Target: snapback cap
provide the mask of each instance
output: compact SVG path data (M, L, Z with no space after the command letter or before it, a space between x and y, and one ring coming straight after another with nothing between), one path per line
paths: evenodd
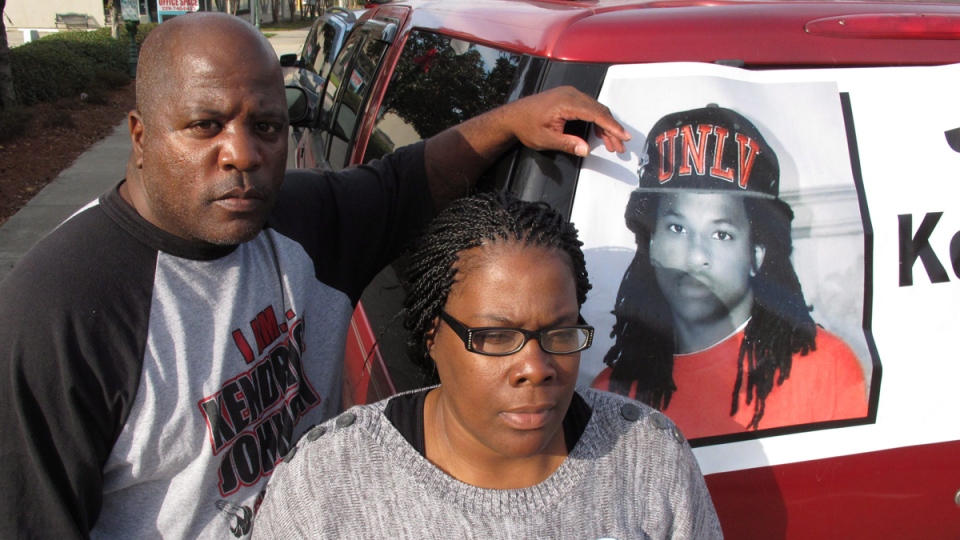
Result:
M679 189L736 194L774 199L779 196L779 166L778 159L757 128L747 119L733 110L711 104L703 108L669 114L658 120L648 134L638 168L639 185L636 191L670 191Z

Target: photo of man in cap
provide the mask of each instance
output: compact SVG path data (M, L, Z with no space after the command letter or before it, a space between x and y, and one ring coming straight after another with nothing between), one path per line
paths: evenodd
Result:
M595 379L592 386L632 396L665 411L690 438L867 416L867 398L864 374L857 356L843 340L815 324L791 260L793 209L780 198L780 166L776 155L754 124L736 111L711 104L706 107L662 116L648 133L638 168L639 185L630 195L625 216L627 226L636 236L637 251L620 284L614 308L613 344L602 361L608 366Z

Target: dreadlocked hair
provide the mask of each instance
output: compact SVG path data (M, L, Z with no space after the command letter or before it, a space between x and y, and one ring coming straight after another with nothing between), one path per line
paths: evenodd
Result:
M658 198L649 194L634 192L630 197L625 216L628 228L635 233L637 251L621 282L613 310L616 319L611 335L616 340L604 357L604 363L612 367L609 389L614 392L630 396L632 385L636 384L635 398L658 409L666 409L676 388L673 378L674 331L668 303L657 284L649 253L651 232L655 225Z
M582 306L590 289L585 262L575 227L564 219L562 215L545 203L521 201L509 192L481 194L457 200L433 220L417 243L409 259L405 272L408 293L404 303L403 327L410 332L407 342L408 355L411 361L421 369L429 384L439 383L435 366L427 350L426 337L446 302L457 275L457 263L462 252L477 247L504 242L519 242L526 246L556 248L566 252L572 261L578 305Z
M747 428L757 429L765 411L765 402L771 391L789 378L794 354L805 355L816 348L816 326L805 303L800 283L790 259L792 251L791 224L794 215L788 204L779 200L744 197L744 204L751 227L751 244L765 247L763 262L756 275L751 278L754 302L737 360L737 378L732 391L731 416L738 412L740 394L746 381L746 403L753 405L753 416ZM635 383L637 399L659 409L667 409L676 386L673 377L673 358L676 350L671 310L657 283L649 253L650 240L657 216L658 194L635 192L630 197L625 216L627 226L636 235L637 251L621 282L613 312L616 319L611 335L616 340L604 357L604 362L612 367L609 390L629 396Z

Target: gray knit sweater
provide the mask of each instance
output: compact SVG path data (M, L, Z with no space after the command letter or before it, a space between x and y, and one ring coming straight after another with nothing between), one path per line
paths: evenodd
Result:
M309 432L274 474L254 524L253 538L504 538L639 539L680 538L701 539L722 538L719 522L694 456L678 430L665 416L635 401L595 390L581 389L579 393L594 411L584 433L564 463L547 480L529 488L509 490L484 489L465 484L441 472L414 449L382 414L387 401L356 407Z

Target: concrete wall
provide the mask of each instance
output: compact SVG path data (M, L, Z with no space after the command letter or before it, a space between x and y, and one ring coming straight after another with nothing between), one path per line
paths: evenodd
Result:
M23 44L29 40L34 40L45 36L55 32L52 30L44 30L28 29L24 31L17 29L15 30L8 27L6 31L8 46L12 48Z
M4 11L5 23L8 29L56 29L56 13L78 13L88 15L91 27L103 27L105 24L103 0L8 0Z

